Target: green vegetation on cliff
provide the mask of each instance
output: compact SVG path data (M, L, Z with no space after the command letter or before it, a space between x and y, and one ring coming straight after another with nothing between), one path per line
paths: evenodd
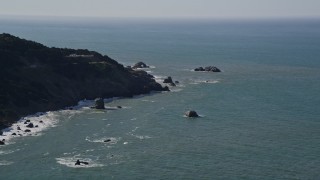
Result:
M135 95L148 93L151 91L164 91L161 85L155 82L150 75L143 71L134 71L130 68L126 68L112 59L93 51L55 48L50 48L38 43L18 38L9 34L0 34L0 129L8 126L23 116L41 111L56 110L68 106L76 105L79 100L86 99L93 99L97 97L107 98L116 96L129 97Z

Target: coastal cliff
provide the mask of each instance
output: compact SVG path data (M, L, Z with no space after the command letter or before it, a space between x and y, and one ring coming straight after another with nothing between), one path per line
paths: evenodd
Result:
M156 83L152 76L143 71L135 71L130 68L126 68L108 56L104 56L96 52L82 49L78 50L63 48L50 48L38 43L19 38L8 34L0 34L0 129L7 127L16 121L21 117L38 112L61 109L68 106L76 105L78 101L85 99L93 99L97 97L107 98L114 97L131 97L134 95L145 94L154 91L163 91L167 89Z

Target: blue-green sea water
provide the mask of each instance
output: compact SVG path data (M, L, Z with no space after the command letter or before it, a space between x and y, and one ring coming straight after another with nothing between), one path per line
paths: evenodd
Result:
M314 20L284 21L137 21L113 21L109 20L65 22L41 21L10 21L1 19L0 32L5 32L42 43L48 46L91 49L107 55L126 65L132 65L136 62L142 61L152 66L148 71L160 80L168 75L181 82L168 93L158 93L127 99L106 100L106 106L113 107L120 105L123 109L100 111L87 108L91 102L84 102L75 110L67 110L47 113L39 117L33 117L34 121L41 120L49 126L36 135L9 139L9 144L0 148L0 179L320 179L320 21ZM223 73L210 73L192 72L194 67L213 65L221 69ZM195 110L203 117L195 119L184 118L184 112L191 109ZM88 166L77 167L73 165L77 159L90 162ZM110 143L104 143L104 139L111 139Z

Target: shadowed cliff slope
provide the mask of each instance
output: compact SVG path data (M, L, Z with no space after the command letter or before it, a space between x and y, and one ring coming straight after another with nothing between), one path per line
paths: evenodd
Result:
M56 48L49 48L39 43L18 38L9 34L0 34L0 129L8 126L23 116L41 111L56 110L69 106L76 105L79 100L86 99L93 99L97 97L107 98L116 96L127 97L131 97L135 95L148 93L151 91L161 91L166 90L161 85L155 82L152 76L143 71L134 71L130 68L126 68L112 59L93 51Z

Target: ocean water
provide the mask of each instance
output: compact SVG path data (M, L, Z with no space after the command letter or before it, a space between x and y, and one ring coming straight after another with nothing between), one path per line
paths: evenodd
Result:
M79 103L75 110L65 110L54 112L49 112L28 118L39 125L40 130L29 136L14 138L10 135L13 131L5 132L8 145L0 147L0 179L320 179L320 21L315 20L249 21L111 21L113 20L48 22L40 21L12 21L1 19L0 32L5 32L42 43L48 46L91 49L108 55L127 66L142 60L153 68L145 69L159 81L168 75L181 82L168 93L157 93L126 99L118 98L106 100L109 111L93 110L88 108L93 101L84 101ZM213 65L221 69L223 73L212 73L192 72L193 67ZM184 118L184 111L195 109L202 117L195 119ZM74 166L77 159L89 162L89 166ZM23 126L24 120L13 126ZM124 107L121 109L113 109L119 105ZM108 143L102 141L110 139Z

